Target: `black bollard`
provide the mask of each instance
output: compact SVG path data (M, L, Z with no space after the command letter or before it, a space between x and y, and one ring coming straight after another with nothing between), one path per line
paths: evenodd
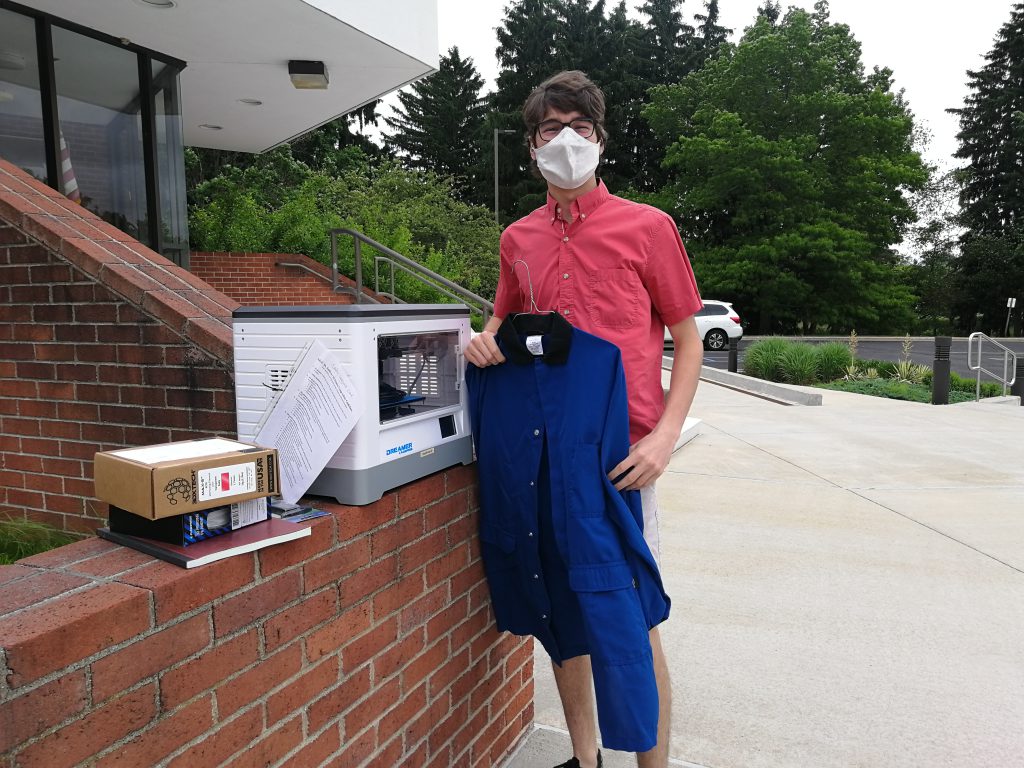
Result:
M735 373L738 371L738 339L734 337L729 339L728 367L728 371Z
M1015 371L1015 382L1010 388L1010 394L1020 397L1020 404L1024 407L1024 357L1017 357Z
M949 404L950 366L950 353L952 337L948 336L936 336L933 367L931 404L944 405Z

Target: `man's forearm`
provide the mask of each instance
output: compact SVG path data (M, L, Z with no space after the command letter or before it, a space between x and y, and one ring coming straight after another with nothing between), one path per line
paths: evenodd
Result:
M671 371L669 389L666 397L665 410L655 429L672 435L674 442L682 428L693 401L699 380L703 356L703 346L693 318L683 322L678 334L673 332L675 347L674 361Z

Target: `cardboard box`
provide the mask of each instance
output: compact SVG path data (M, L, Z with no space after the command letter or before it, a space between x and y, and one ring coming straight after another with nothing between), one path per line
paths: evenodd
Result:
M185 514L161 518L155 520L140 516L112 505L109 512L109 529L112 531L174 544L185 547L268 519L270 515L268 498L262 497L250 500Z
M97 453L94 465L95 494L99 499L134 514L151 519L175 516L278 493L280 485L277 451L217 437Z

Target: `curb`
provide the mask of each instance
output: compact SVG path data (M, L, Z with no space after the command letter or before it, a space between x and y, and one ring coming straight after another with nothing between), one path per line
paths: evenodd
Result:
M737 373L728 372L702 365L700 379L788 405L822 406L822 394L806 392L785 385L767 381Z

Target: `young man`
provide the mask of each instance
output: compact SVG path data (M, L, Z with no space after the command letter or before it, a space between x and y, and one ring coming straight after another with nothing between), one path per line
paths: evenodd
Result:
M644 537L656 560L659 554L655 481L664 472L694 396L702 360L702 345L692 315L702 306L690 265L673 220L661 211L611 195L595 174L607 136L603 124L605 112L603 92L580 71L566 71L549 78L529 95L523 111L531 157L548 185L548 204L509 226L501 237L501 268L493 317L466 348L466 360L480 368L506 362L494 336L509 313L554 311L582 330L616 344L621 350L626 381L630 426L630 454L608 474L617 488L641 491L644 519ZM553 668L575 755L557 768L593 768L600 765L589 656L576 656ZM667 767L671 696L667 666L657 626L649 631L659 700L658 743L652 750L636 755L640 768ZM676 350L667 398L660 384L664 326L668 325Z

